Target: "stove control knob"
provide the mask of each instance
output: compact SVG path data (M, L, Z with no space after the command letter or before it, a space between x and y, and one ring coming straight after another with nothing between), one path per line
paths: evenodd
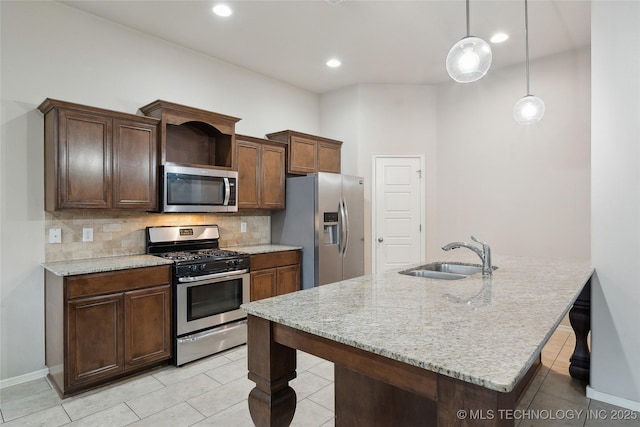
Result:
M195 272L196 270L197 272L198 266L196 265L192 265L190 268L191 270Z
M233 266L234 264L233 260L230 260L225 263L229 266Z
M206 264L201 264L200 266L200 270L202 270L202 271L206 269Z

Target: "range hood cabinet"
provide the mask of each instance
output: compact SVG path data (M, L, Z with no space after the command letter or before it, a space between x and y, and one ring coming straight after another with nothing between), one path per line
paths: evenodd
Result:
M235 137L235 124L241 119L217 113L160 100L158 100L140 108L141 113L161 120L160 144L160 164L179 164L200 167L209 167L227 170L237 170L235 155L236 148Z

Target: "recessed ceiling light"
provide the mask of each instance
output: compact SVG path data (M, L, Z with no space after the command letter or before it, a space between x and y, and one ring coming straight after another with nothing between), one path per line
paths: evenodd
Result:
M509 37L506 33L500 32L495 34L490 38L490 41L493 43L501 43L507 40Z
M342 65L340 60L335 58L330 58L326 63L327 66L331 68L336 68Z
M227 17L231 15L232 11L230 7L224 4L219 4L215 6L214 6L212 10L217 15L223 17Z

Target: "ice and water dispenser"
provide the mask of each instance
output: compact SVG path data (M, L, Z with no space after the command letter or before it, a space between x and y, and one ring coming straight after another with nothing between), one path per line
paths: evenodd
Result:
M323 217L324 245L339 245L338 219L338 212L324 212Z

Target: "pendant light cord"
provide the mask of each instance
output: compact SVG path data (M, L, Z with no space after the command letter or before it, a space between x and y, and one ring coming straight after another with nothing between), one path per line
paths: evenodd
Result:
M525 33L526 55L526 92L528 97L530 95L529 74L529 54L528 31L528 7L527 0L525 0Z
M469 10L469 0L466 0L466 29L467 37L470 37L470 29Z

